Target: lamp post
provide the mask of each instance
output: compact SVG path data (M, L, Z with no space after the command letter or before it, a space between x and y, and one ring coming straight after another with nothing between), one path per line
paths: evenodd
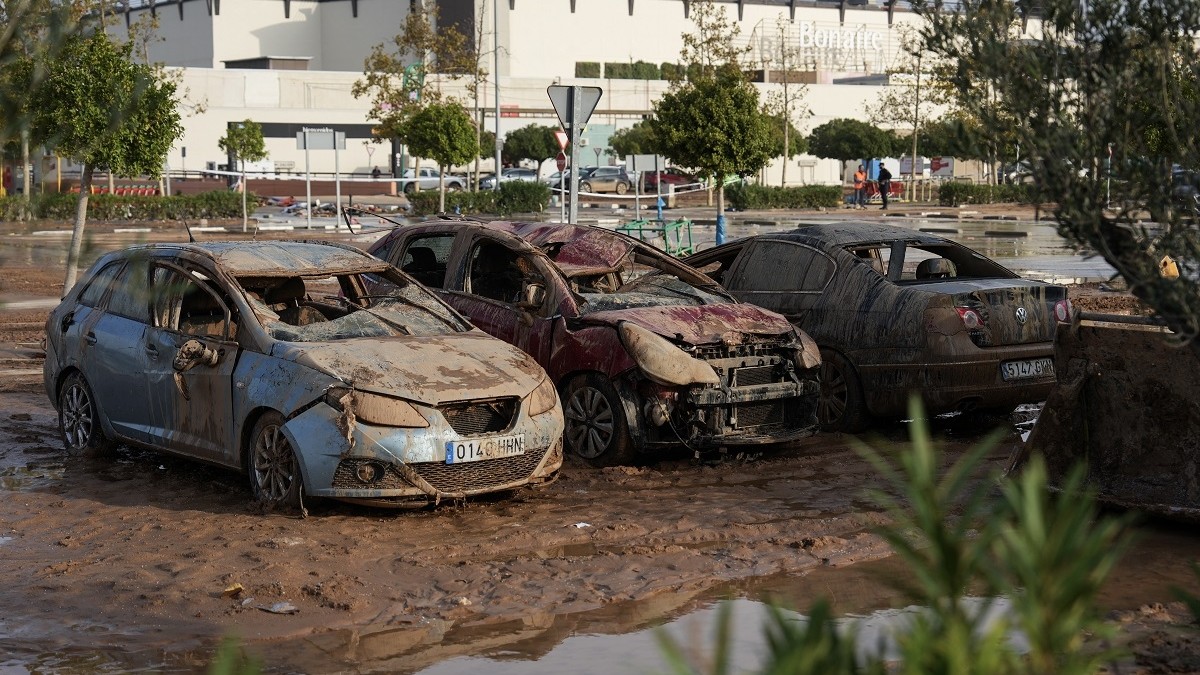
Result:
M493 189L498 191L500 187L501 152L502 142L500 132L500 105L499 66L500 62L499 53L499 41L498 20L500 0L493 0L494 68L494 107L495 123L494 174L496 178Z

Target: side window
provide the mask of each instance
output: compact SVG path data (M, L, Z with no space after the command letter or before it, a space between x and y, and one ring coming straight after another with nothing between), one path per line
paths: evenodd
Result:
M745 300L787 315L795 314L807 310L820 295L832 278L836 265L826 254L808 246L780 241L758 242L750 251L751 257L738 273L738 281L735 285L744 296Z
M499 244L485 241L477 244L471 252L468 276L469 283L468 292L483 297L509 304L519 303L526 282L539 282L544 285L545 281L532 263L518 254Z
M110 264L93 276L88 285L79 296L79 303L89 307L98 307L105 293L123 267L123 263L119 261Z
M150 318L149 268L148 262L144 259L134 259L129 262L113 284L113 289L108 302L108 311L112 313L143 323L149 323Z
M155 326L199 337L222 338L225 332L225 307L209 289L201 286L194 278L170 267L156 266L153 271L152 283L154 288L153 305L152 304ZM232 326L229 335L233 336Z
M411 239L406 246L403 253L394 264L402 270L412 276L423 285L436 288L444 288L448 262L452 250L455 234L450 233L424 236Z
M701 272L719 284L726 285L732 280L726 277L738 256L741 252L741 247L737 247L717 257L713 258L707 263L701 267L696 268ZM691 264L686 258L683 262Z

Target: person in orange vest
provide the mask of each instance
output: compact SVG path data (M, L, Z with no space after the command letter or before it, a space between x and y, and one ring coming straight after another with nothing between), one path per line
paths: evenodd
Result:
M855 203L858 209L866 209L866 188L867 174L863 165L860 164L854 176Z

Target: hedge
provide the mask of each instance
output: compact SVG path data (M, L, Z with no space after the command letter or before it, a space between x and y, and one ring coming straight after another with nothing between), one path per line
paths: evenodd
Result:
M501 183L499 191L479 191L475 192L461 191L446 193L446 213L458 212L465 215L482 214L492 214L506 216L516 213L539 213L545 210L550 196L550 188L539 182L514 181ZM439 198L437 190L424 190L408 196L414 215L430 215L438 212Z
M213 191L197 194L174 195L169 197L96 194L88 198L88 218L106 221L124 220L141 221L240 217L242 206L241 193L223 191ZM22 196L0 197L0 219L7 221L18 219L24 209L29 209L29 216L37 219L60 220L73 220L76 214L78 195L69 193L53 193L35 196L27 203ZM248 195L251 204L255 203L255 196Z
M771 187L743 183L729 186L725 189L725 194L731 206L737 210L758 209L813 209L822 207L833 208L840 206L842 191L840 186L815 185L795 187Z
M1014 203L1030 203L1029 186L1018 184L986 185L952 182L948 182L940 185L938 192L939 204L943 206L958 206L968 204Z
M575 77L580 78L600 78L601 74L601 64L597 62L576 62L575 67Z

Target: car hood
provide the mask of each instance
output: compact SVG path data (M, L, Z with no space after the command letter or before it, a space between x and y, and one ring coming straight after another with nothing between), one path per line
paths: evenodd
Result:
M698 306L657 306L604 311L587 314L581 319L587 323L600 323L614 326L623 321L629 321L666 338L695 345L723 342L730 344L740 343L744 335L771 336L785 335L792 331L792 327L786 319L780 315L748 304L723 303Z
M364 338L324 343L277 343L274 355L324 372L356 388L432 405L456 401L528 395L546 375L535 361L515 347L478 331L466 333L440 336L380 339Z

